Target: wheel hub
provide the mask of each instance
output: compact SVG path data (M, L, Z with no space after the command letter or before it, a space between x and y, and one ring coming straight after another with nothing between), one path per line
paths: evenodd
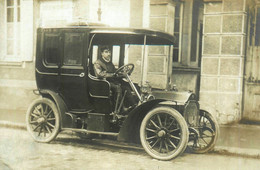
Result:
M43 117L39 117L41 118L37 119L37 123L41 124L41 123L45 122L45 118Z
M157 133L158 137L164 137L166 135L166 131L165 130L161 130Z

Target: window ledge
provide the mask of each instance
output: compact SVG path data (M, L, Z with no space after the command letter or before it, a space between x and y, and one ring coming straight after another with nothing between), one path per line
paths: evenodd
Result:
M17 67L22 67L23 66L23 62L10 62L4 61L0 61L0 67L3 66L8 66L6 67L10 66Z
M174 71L178 71L193 72L198 72L199 74L200 70L200 67L189 67L185 66L187 67L183 66L173 66L173 73Z

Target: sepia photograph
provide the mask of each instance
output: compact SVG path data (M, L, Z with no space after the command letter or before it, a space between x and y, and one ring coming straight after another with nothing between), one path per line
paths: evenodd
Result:
M260 164L260 0L0 0L0 170L7 170L161 170L259 170Z

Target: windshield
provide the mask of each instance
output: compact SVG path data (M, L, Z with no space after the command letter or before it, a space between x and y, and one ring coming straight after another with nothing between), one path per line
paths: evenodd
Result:
M154 82L155 87L159 87L163 84L166 84L165 80L162 81L158 80L158 76L163 77L168 73L168 64L173 42L168 41L164 38L153 36L155 37L145 35L137 34L123 34L113 33L115 34L107 33L96 33L91 35L89 50L91 64L93 65L96 60L100 59L101 55L100 49L104 46L109 46L111 53L111 59L113 64L115 65L116 69L120 67L129 63L134 64L135 68L131 76L132 81L141 85L147 81Z

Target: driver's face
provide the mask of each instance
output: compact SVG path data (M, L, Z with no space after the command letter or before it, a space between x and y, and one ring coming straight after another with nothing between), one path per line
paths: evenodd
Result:
M101 54L103 58L107 59L105 60L110 60L111 55L111 51L107 49L105 49Z

